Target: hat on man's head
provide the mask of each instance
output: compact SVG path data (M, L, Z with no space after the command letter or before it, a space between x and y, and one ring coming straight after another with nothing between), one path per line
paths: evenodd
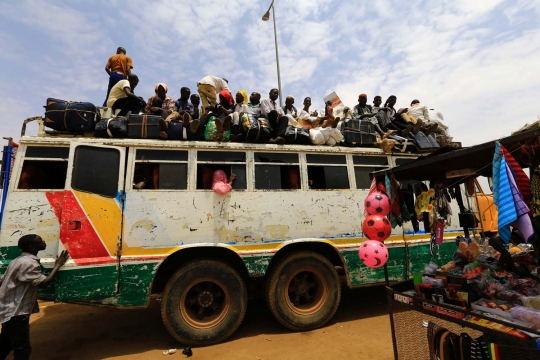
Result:
M161 86L164 88L165 92L168 92L168 88L166 84L164 83L158 83L155 87L155 89L156 93L160 85Z
M365 93L361 93L360 95L359 93L359 97L366 97L367 99L367 95Z

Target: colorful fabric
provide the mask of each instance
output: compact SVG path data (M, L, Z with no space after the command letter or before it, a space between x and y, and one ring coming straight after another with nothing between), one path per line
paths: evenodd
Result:
M240 90L238 91L241 95L242 93L243 99L243 104L247 105L249 100L247 92L244 90Z
M497 141L495 145L495 149L494 154L492 170L493 190L493 199L495 205L499 206L499 185L500 171L502 155L500 147L500 143Z
M224 104L223 106L227 107L228 110L232 105L233 107L234 102L233 98L231 94L228 90L224 90L219 93L219 96L225 98L228 103L226 106Z
M162 86L164 88L165 92L168 92L168 86L164 83L158 83L157 85L156 83L155 90L157 93L159 86Z
M224 131L223 132L219 134L215 123L216 117L212 116L211 116L206 126L204 134L204 137L206 141L221 141L225 142L229 141L230 135L230 130Z
M515 159L509 151L501 144L500 146L502 153L505 158L507 163L512 171L513 174L516 181L517 187L522 196L524 201L528 208L531 206L530 201L531 195L530 184L530 180L529 178Z
M513 176L509 176L510 183L512 194L516 208L518 219L510 224L519 231L522 235L524 240L527 242L532 239L534 235L534 231L532 225L531 220L529 216L530 210L527 206L518 188L515 180ZM507 171L510 175L511 171L510 166L506 163Z
M502 156L499 177L499 188L498 197L499 201L498 208L498 227L499 235L507 244L510 240L511 234L509 225L518 218L510 183L509 176L512 176L511 172L507 170L506 160Z
M213 190L220 195L224 195L226 194L230 191L232 190L232 186L227 182L227 177L224 171L222 170L216 170L213 175L212 191Z

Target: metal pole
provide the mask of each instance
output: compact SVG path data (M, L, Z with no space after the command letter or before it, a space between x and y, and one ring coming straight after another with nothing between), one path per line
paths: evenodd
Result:
M280 71L279 61L278 48L277 32L276 27L276 21L274 4L272 1L272 12L274 27L275 44L276 52L277 71L278 81L278 85L279 97L280 107L283 107L281 84Z

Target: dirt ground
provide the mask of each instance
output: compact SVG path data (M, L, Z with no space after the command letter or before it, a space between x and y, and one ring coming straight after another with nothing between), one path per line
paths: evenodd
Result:
M193 359L247 359L251 360L284 359L359 359L382 360L393 358L392 342L384 286L350 290L344 287L340 308L331 322L321 329L299 333L291 332L275 321L261 298L250 300L246 316L241 326L234 335L224 343L200 348L193 348ZM68 360L77 359L183 359L182 347L169 336L161 321L159 303L156 299L148 309L127 310L41 302L41 312L31 317L31 339L33 350L32 359ZM177 353L164 357L163 349L178 348Z

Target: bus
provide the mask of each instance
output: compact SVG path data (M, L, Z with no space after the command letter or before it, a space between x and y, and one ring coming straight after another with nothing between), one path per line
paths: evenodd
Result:
M40 293L40 297L60 302L129 308L147 307L152 295L161 295L161 312L164 324L171 336L186 345L207 345L225 340L240 326L246 311L249 290L263 289L266 304L277 321L291 330L300 331L321 327L333 317L340 303L342 275L350 288L384 283L383 269L366 268L358 257L359 245L366 240L361 230L364 214L364 201L371 184L369 173L413 161L419 154L386 153L376 148L172 141L133 139L101 139L77 136L22 136L11 172L0 233L0 273L4 272L10 261L21 254L16 244L22 235L35 233L43 238L48 247L39 254L44 273L52 269L56 255L67 249L71 258L59 271L53 286ZM390 281L403 281L422 268L432 259L440 265L450 260L456 248L455 238L463 233L458 224L456 201L451 224L445 231L443 244L437 247L434 258L430 255L429 233L413 231L410 222L394 229L385 243L389 248L388 274ZM220 169L237 176L231 192L220 196L208 188L202 173Z

